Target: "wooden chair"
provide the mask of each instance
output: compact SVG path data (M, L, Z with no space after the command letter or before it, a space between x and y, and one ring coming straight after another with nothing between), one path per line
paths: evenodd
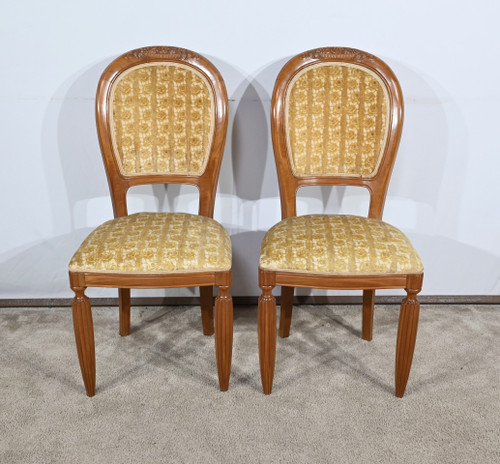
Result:
M377 57L358 50L346 48L321 48L305 52L293 58L283 67L276 81L272 102L271 126L282 208L282 221L271 228L263 240L259 266L259 284L262 290L258 311L259 354L264 394L271 394L274 373L276 342L276 302L271 292L276 285L282 286L279 335L289 337L294 287L363 290L362 339L371 340L375 289L405 288L408 295L401 305L396 350L396 396L403 397L413 356L419 313L419 303L416 296L421 291L423 276L422 262L407 237L399 230L381 220L388 185L402 129L403 115L403 99L399 84L391 69ZM366 187L370 194L369 218L347 215L318 215L296 216L296 193L301 186L337 185Z
M73 305L74 327L79 360L87 395L95 395L95 359L93 326L90 302L84 292L87 286L119 288L119 305L120 335L125 336L130 333L130 288L162 288L200 286L203 333L208 336L214 333L213 286L218 286L219 294L215 301L215 347L220 389L228 390L232 354L233 320L232 299L228 292L231 285L231 245L229 236L222 226L213 219L215 195L227 130L227 94L223 80L216 68L205 58L193 51L171 47L147 47L128 52L114 60L101 75L96 98L96 115L99 140L109 183L115 218L101 225L87 237L68 265L70 284L75 294ZM169 183L196 185L199 191L199 214L171 213L143 213L127 215L126 194L130 187L143 184L165 184Z

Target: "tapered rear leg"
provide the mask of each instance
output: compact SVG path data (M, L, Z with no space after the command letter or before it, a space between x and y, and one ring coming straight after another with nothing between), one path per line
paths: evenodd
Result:
M130 288L118 288L119 296L119 334L122 336L126 336L130 334L130 309L131 305L130 294Z
M231 296L228 292L230 287L225 285L218 285L219 293L215 301L215 343L216 357L219 380L220 390L224 392L228 390L231 367L233 336L233 305Z
M203 330L203 335L210 335L214 334L214 323L213 300L213 286L201 286L200 289L200 298L201 314Z
M363 290L363 300L362 323L362 339L369 341L372 341L373 327L374 308L375 294L375 290Z
M405 289L407 293L407 297L403 300L400 313L396 349L395 378L395 393L397 397L403 397L406 387L411 367L417 332L420 304L417 299L417 294L420 293L423 275L416 276L409 276L407 282L408 288Z
M289 336L291 324L293 304L294 291L294 287L290 287L282 286L281 291L280 313L279 336L285 338Z
M95 353L94 334L92 317L90 301L84 293L86 287L71 287L75 293L72 305L74 330L77 349L80 366L83 379L87 395L91 397L95 395L95 380L96 376L95 361Z
M262 293L259 299L258 308L258 329L259 351L261 377L264 394L270 394L272 389L275 365L276 345L276 301L272 293L273 285L261 285Z

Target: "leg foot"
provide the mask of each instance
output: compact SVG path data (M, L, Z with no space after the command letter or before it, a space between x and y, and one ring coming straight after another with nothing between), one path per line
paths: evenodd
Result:
M275 364L276 344L276 301L272 293L273 286L269 285L261 285L262 293L258 305L258 328L259 352L261 375L263 390L264 394L271 394L272 388Z
M233 306L232 299L228 292L229 286L218 285L219 293L215 301L215 345L217 365L220 389L222 391L227 391L229 385L229 381L231 368L232 351L233 335Z
M128 288L118 288L119 296L119 334L122 336L126 336L130 334L130 289Z
M281 293L280 313L279 336L285 338L289 336L292 316L294 289L293 287L287 287L283 286Z
M203 334L208 336L214 334L214 323L213 300L213 286L204 286L200 288L200 296L201 316L202 320Z
M406 387L411 367L415 344L417 331L420 305L417 299L417 295L421 288L421 276L410 276L408 284L408 288L406 288L407 296L402 303L399 320L396 350L395 377L395 393L397 397L403 397ZM420 283L412 281L417 277L420 277Z
M73 310L73 317L74 329L79 361L82 375L87 395L91 398L95 393L95 378L96 374L95 363L95 350L93 325L90 301L84 293L86 287L72 287L75 293L75 295L72 306Z
M375 296L375 290L363 290L363 301L362 324L362 339L369 341L372 341L373 328L374 304Z

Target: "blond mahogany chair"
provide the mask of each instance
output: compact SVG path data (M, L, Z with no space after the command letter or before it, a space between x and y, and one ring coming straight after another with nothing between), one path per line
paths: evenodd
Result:
M96 98L96 112L98 135L109 184L115 218L101 225L89 235L72 258L69 267L70 284L75 294L73 302L73 319L79 361L87 395L95 395L95 362L94 335L90 301L84 293L86 287L119 287L119 313L120 335L125 336L130 333L130 288L163 288L199 286L203 332L207 336L214 334L213 286L218 286L219 294L215 301L215 347L220 389L228 390L231 363L233 331L233 307L229 289L231 285L231 241L225 229L213 219L214 203L227 129L227 94L223 80L218 71L207 59L192 51L171 47L147 47L128 52L114 60L101 75ZM196 185L199 191L199 214L173 213L142 213L127 215L126 193L130 187L143 184L165 184L170 183Z
M283 220L271 228L263 239L259 267L259 284L262 290L258 311L259 350L263 393L271 394L274 373L276 344L276 302L271 292L276 285L282 286L279 336L288 337L290 332L294 287L363 290L362 339L371 340L375 289L406 288L407 296L401 306L396 351L396 396L403 397L413 356L419 313L419 303L416 296L421 290L423 275L422 262L407 237L399 230L381 220L388 185L402 129L403 115L403 100L399 83L390 68L377 57L358 50L346 48L321 48L305 52L291 59L283 68L277 78L272 99L272 137L279 183ZM337 185L366 187L370 194L369 218L349 215L318 215L296 216L296 193L301 186Z

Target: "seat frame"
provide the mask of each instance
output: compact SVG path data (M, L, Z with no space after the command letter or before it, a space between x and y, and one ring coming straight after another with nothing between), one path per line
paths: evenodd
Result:
M402 130L403 116L403 98L399 82L390 68L380 59L368 53L350 48L326 47L307 51L296 56L286 63L277 77L272 99L271 118L271 129L280 193L282 219L296 216L296 196L299 188L305 186L327 185L358 186L367 188L370 194L368 217L381 220L388 186ZM388 132L384 151L376 174L372 177L322 175L294 176L288 153L285 119L285 104L288 86L296 74L313 64L337 62L358 65L377 74L387 89L389 101ZM274 374L276 346L276 301L272 293L273 287L282 286L279 334L282 338L289 337L292 313L294 287L352 290L363 290L362 338L368 341L372 340L375 289L385 289L404 288L408 294L401 304L396 349L395 378L395 393L399 398L404 395L413 357L419 314L419 303L417 297L422 288L423 274L343 275L310 273L299 271L263 269L259 268L259 285L262 290L258 306L259 355L263 390L265 394L271 394Z
M136 49L121 55L108 66L100 78L96 98L96 117L99 140L108 180L115 218L128 216L126 197L128 189L133 186L147 184L188 184L196 186L199 191L199 215L213 218L215 196L224 148L228 123L227 110L227 94L224 82L218 70L203 56L184 48L158 46ZM201 175L160 174L125 175L121 173L113 151L110 120L109 102L112 86L120 74L132 67L153 62L177 63L193 68L205 76L212 90L214 98L214 133L206 167ZM75 294L72 306L75 337L82 375L87 395L92 397L95 393L96 376L94 332L90 300L85 294L86 287L111 287L119 289L119 332L122 337L130 334L130 288L168 288L192 286L199 286L203 333L209 335L215 334L215 347L220 390L225 392L228 388L231 365L233 332L233 304L229 292L233 272L229 269L224 271L168 272L161 274L93 272L69 272L70 285ZM219 294L215 300L215 317L213 307L213 286L218 286Z

